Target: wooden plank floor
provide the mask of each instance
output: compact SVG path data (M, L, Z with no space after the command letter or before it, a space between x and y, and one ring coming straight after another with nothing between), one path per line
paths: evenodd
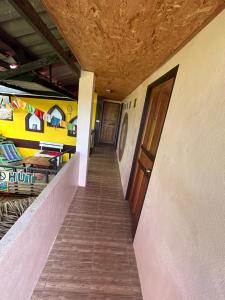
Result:
M40 299L63 299L86 300L142 300L139 281L132 243L131 226L130 216L127 201L124 200L122 190L118 166L115 152L112 148L106 147L96 147L91 157L88 178L88 183L86 188L79 188L75 198L71 206L56 240L45 267L31 299L35 300Z

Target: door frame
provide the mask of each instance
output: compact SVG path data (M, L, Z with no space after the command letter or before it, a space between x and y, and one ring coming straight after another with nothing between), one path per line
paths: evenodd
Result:
M174 78L174 80L171 92L170 97L171 98L179 66L179 64L162 76L149 85L148 84L145 100L144 106L143 110L140 124L139 131L135 148L130 175L128 183L128 185L125 198L128 200L130 195L132 185L134 177L135 169L141 142L143 132L147 116L147 114L150 104L151 95L153 88L157 86L170 79ZM167 115L168 109L170 104L169 104L166 112L165 121ZM161 136L160 134L160 138L161 140Z

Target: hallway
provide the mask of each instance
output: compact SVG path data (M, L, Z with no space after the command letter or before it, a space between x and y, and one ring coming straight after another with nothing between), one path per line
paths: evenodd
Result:
M131 224L128 202L124 201L115 150L108 147L96 147L90 159L88 178L88 183L86 188L79 188L75 198L72 203L49 256L48 261L43 271L32 297L31 300L44 299L62 299L85 300L142 300L139 281L132 243Z

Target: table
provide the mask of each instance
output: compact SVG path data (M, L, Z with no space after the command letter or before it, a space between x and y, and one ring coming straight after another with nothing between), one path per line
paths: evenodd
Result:
M37 166L35 167L49 168L51 164L49 160L49 158L45 157L41 157L29 156L31 157L27 157L23 159L21 163L25 166L28 165L32 166L30 167Z
M46 183L50 182L49 181L49 171L47 170L51 165L49 158L45 157L39 157L31 156L23 159L21 163L22 163L25 168L27 164L28 165L30 166L27 168L32 167L30 168L35 167L45 169L46 169L46 172L44 172L46 175ZM44 170L40 170L41 174L43 171Z

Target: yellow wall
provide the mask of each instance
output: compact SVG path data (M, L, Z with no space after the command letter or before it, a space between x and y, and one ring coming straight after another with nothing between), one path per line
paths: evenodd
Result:
M33 141L49 141L74 146L76 145L76 137L72 137L67 135L67 129L61 128L55 128L47 126L47 122L44 122L44 132L42 133L27 131L25 129L25 118L27 114L26 108L24 111L16 109L14 109L13 116L13 121L8 121L0 120L0 133L4 136L17 139L21 139ZM69 122L71 118L77 116L78 105L78 101L67 101L54 99L54 100L45 99L25 98L19 97L24 101L30 104L36 108L38 108L45 112L47 112L52 106L57 105L63 110L66 116L66 121ZM94 129L96 116L97 96L94 92L93 102L92 123L92 129ZM30 156L37 152L37 149L32 149L20 148L21 156ZM73 109L71 114L68 113L68 106L72 106ZM11 97L12 102L16 98Z
M94 93L93 102L92 115L91 128L94 129L95 127L96 116L97 104L97 93Z
M49 127L45 121L44 124L44 132L42 133L27 131L25 129L25 118L27 114L26 108L24 111L16 109L14 109L13 116L13 121L8 121L0 120L0 133L7 137L35 141L48 141L61 143L73 146L75 146L76 142L76 138L67 135L67 129ZM32 105L36 108L38 108L45 112L47 112L52 106L57 105L63 110L66 116L66 121L70 121L70 119L77 115L77 101L66 101L54 99L55 100L44 99L24 98L20 99ZM23 156L33 155L37 150L28 149L20 148L20 151ZM73 110L70 116L67 110L68 106L72 106ZM14 100L14 97L11 98Z

